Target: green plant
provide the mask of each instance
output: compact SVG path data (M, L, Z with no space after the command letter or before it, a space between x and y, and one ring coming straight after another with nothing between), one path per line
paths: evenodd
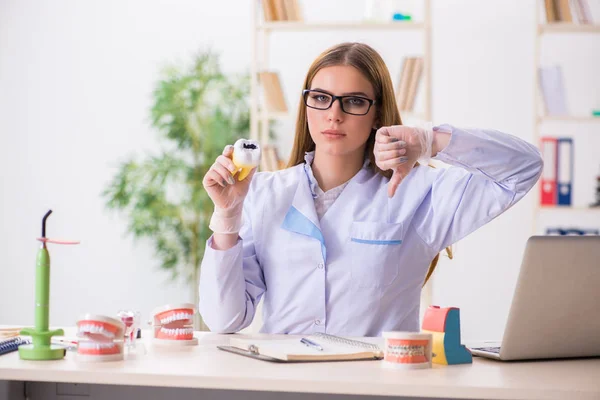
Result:
M248 105L249 81L247 76L232 78L225 76L220 69L218 56L209 51L196 54L189 68L166 67L153 92L153 104L151 109L152 125L158 130L161 148L158 154L146 154L139 162L135 156L121 163L117 172L103 192L107 208L126 213L128 218L128 232L136 238L146 238L152 241L161 267L170 272L173 279L182 276L193 286L195 305L199 301L198 285L199 271L206 241L210 236L208 225L214 206L202 186L202 179L214 161L222 152L224 147L249 134L249 109Z

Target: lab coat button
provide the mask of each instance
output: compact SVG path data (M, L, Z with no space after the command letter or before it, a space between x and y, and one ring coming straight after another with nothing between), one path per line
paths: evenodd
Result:
M316 319L315 322L316 325L320 325L321 323L322 322L318 319Z
M324 268L324 264L323 263L319 263L318 265L318 269L323 269Z

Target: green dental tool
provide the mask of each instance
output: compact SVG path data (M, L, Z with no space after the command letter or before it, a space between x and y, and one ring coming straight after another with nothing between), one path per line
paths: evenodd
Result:
M51 344L51 336L65 335L62 329L49 330L49 300L50 278L50 258L46 243L65 244L77 244L80 242L70 241L63 241L53 240L46 238L46 220L53 210L49 210L44 216L42 222L42 237L37 239L43 243L37 254L36 265L35 304L35 319L33 328L23 328L19 334L32 337L32 344L22 345L18 348L20 358L26 360L55 360L62 359L65 354L65 347Z

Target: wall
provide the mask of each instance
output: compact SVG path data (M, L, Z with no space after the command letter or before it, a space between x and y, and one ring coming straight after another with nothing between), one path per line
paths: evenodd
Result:
M0 199L0 250L3 256L0 284L0 324L32 324L34 268L41 217L49 207L55 211L48 223L48 236L82 240L77 247L52 246L51 324L71 325L82 312L114 313L121 308L138 309L146 316L156 305L191 299L191 294L184 282L170 283L169 275L159 270L148 242L135 242L125 234L126 220L105 210L99 194L114 172L119 159L157 147L148 118L151 91L161 65L172 60L187 60L197 49L209 46L221 53L225 71L247 72L250 61L250 2L240 0L223 2L176 1L126 1L84 2L64 0L51 2L0 0L0 162L2 195ZM433 122L495 128L533 142L534 9L532 0L445 1L433 0ZM532 233L534 196L530 195L496 220L456 245L454 261L443 260L434 280L434 303L461 307L464 340L500 339L526 239ZM317 54L330 45L342 41L365 41L381 52L395 81L399 74L402 57L419 53L422 47L420 33L348 32L274 33L270 53L270 65L281 72L285 94L292 109L307 68ZM556 37L544 39L543 63L565 62L569 106L576 115L600 105L600 91L588 89L600 63L598 35L589 35L579 39ZM576 204L591 202L600 152L597 124L581 126L548 125L553 134L572 133L576 136ZM303 1L306 19L323 21L360 19L364 9L364 1L327 1ZM279 141L285 154L291 146L291 121L278 124ZM581 222L600 228L600 213L579 215ZM418 16L415 0L405 3Z

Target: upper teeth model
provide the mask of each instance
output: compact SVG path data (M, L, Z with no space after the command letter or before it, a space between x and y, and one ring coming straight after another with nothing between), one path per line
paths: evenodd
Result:
M197 338L194 338L193 323L194 314L196 313L194 305L189 303L184 303L180 304L169 304L155 309L152 314L152 323L154 326L154 334L153 343L160 345L184 345L182 346L195 345L198 343Z
M258 142L253 140L239 139L234 144L233 158L232 160L237 169L241 169L238 175L238 180L240 181L246 178L253 168L257 167L259 165L261 156L261 150Z
M86 314L77 321L77 336L79 337L77 351L77 361L114 361L123 360L124 356L123 351L123 342L125 331L125 326L122 321L108 316L92 314Z

